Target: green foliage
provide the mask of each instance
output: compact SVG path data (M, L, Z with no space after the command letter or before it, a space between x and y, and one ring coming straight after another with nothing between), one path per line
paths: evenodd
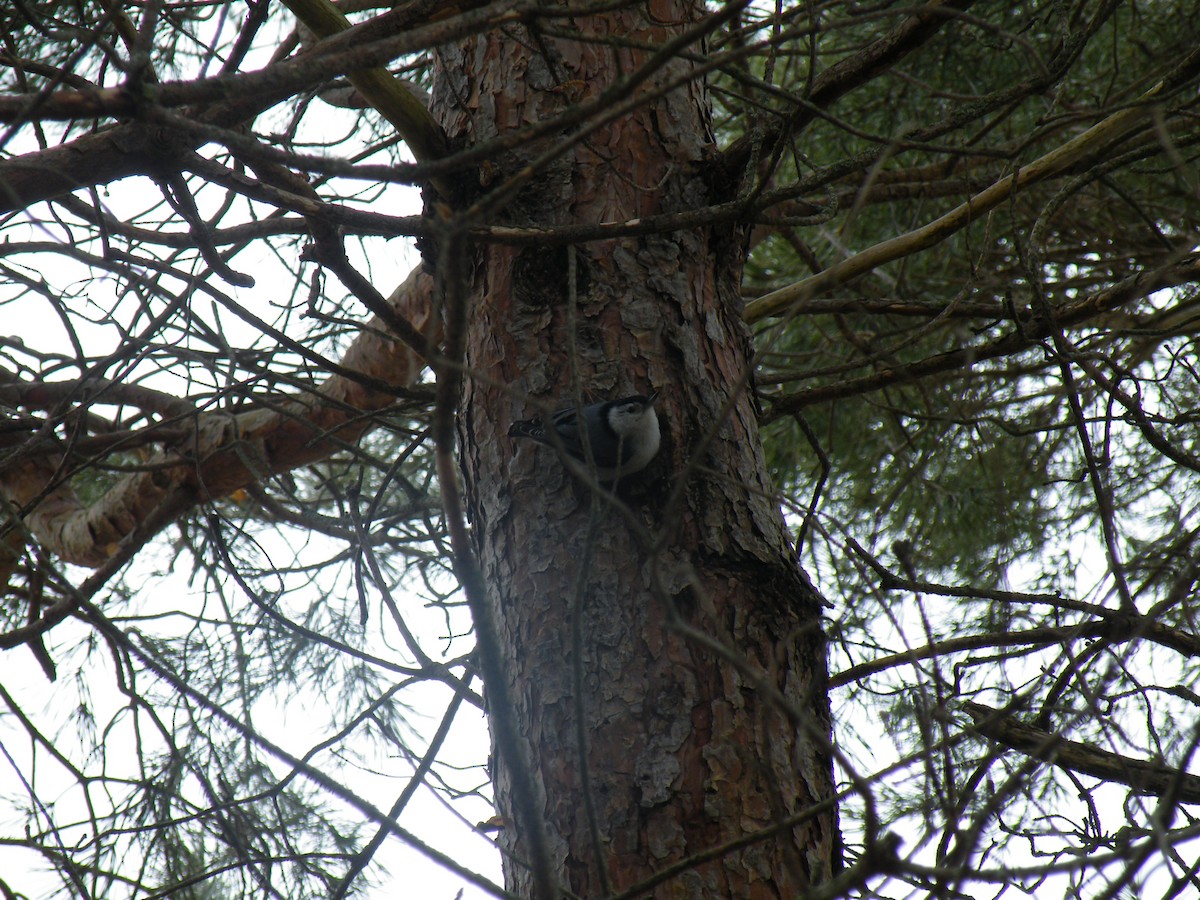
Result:
M883 65L863 63L913 16L913 3L752 5L675 62L709 62L717 144L679 168L712 164L712 208L660 210L657 185L619 185L646 194L648 216L690 214L690 226L749 236L742 293L753 300L925 227L1129 110L1146 116L1052 176L1024 185L970 220L843 283L824 285L773 319L753 322L767 465L797 529L811 512L801 558L828 597L840 761L849 789L841 816L852 851L874 837L872 815L910 839L900 868L861 873L884 896L970 894L978 869L1059 860L1072 896L1119 894L1147 853L1181 886L1190 882L1172 803L1120 782L1053 770L1047 755L971 730L962 703L979 701L1030 727L1131 759L1194 769L1200 514L1200 375L1196 368L1197 148L1200 21L1191 2L1032 1L937 5L944 20ZM57 602L67 618L47 634L65 702L35 724L28 695L5 695L6 719L34 749L13 767L31 775L26 819L9 843L51 863L70 895L328 896L371 859L372 822L349 787L315 786L268 749L268 741L341 778L385 771L362 792L382 807L406 792L438 728L426 702L475 705L470 629L455 591L429 434L430 391L371 383L398 400L331 456L238 493L206 501L103 588L30 546L0 610L0 633L12 635ZM398 237L435 227L440 206L419 223L400 221L403 149L374 109L330 110L306 88L267 112L231 87L190 105L74 120L54 107L55 91L123 87L252 70L299 43L283 6L213 2L113 3L25 0L0 6L3 164L95 131L124 142L138 126L160 152L184 122L202 131L172 162L139 156L141 179L72 172L80 191L30 206L0 221L0 311L21 326L0 343L0 365L20 382L106 377L188 399L198 417L286 409L319 397L363 327L363 299L313 263L334 244L381 294L404 275ZM129 473L193 451L175 431L129 447L111 437L182 420L119 401L90 404L86 421L69 402L5 411L4 454L44 415L37 453L53 448L79 464L69 483L81 505L96 508ZM465 761L438 756L420 776L476 820L490 816L486 738L473 734ZM519 25L549 61L529 79L557 79L556 52L583 52L556 16L530 13ZM450 170L476 193L492 187L506 148ZM579 119L539 132L548 166ZM246 436L241 461L269 470L271 446ZM262 293L232 289L222 264L253 271ZM392 63L424 79L434 43ZM251 103L244 121L204 118L223 102ZM637 39L612 34L618 79ZM24 327L30 305L54 324L53 338ZM607 222L587 240L641 240ZM519 27L499 5L492 25L509 41ZM471 223L482 241L495 223L486 213ZM352 3L363 20L382 11Z

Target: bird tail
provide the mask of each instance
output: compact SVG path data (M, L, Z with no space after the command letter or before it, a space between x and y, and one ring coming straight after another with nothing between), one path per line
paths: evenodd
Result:
M544 438L544 428L540 420L533 419L513 422L507 432L509 437L523 437L535 440L540 440Z

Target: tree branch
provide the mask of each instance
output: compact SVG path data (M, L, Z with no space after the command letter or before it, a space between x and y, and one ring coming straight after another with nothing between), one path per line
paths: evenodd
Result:
M764 418L769 421L793 414L806 407L834 399L858 395L891 386L913 382L938 374L959 369L970 369L982 362L1015 354L1048 335L1048 322L1030 320L1008 333L986 344L959 348L906 364L888 366L862 377L843 380L795 393L773 401ZM1061 310L1055 318L1059 327L1082 323L1102 312L1113 309L1163 288L1200 280L1200 256L1165 266L1142 271Z
M977 703L963 703L962 708L972 719L978 733L1002 745L1031 757L1073 772L1128 786L1138 793L1160 796L1172 795L1180 802L1200 805L1200 777L1164 764L1134 759L1063 738L1058 735L1029 726L1002 712Z
M935 246L981 217L1024 187L1063 174L1086 159L1094 157L1152 117L1158 100L1166 90L1200 70L1200 49L1192 53L1169 79L1161 81L1129 108L1114 113L1076 137L1002 179L949 212L922 227L875 245L814 275L765 295L747 305L746 318L751 322L786 313L794 302L807 300L817 293L849 282L885 264Z
M236 415L216 411L190 417L188 437L146 463L143 470L127 476L93 504L80 502L57 466L41 460L18 469L0 470L0 493L16 504L39 542L67 562L92 567L103 565L155 508L167 503L176 517L201 500L219 497L275 474L317 461L376 427L371 414L395 403L396 393L365 385L345 375L332 375L314 393L277 406ZM345 368L381 382L404 387L414 385L426 362L402 341L387 336L373 319L348 349L342 362ZM419 267L388 299L391 306L431 337L437 326L431 319L430 280ZM142 541L153 535L139 533Z

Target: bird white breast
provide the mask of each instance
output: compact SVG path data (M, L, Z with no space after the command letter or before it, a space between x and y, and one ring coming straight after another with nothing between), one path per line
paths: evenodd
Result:
M640 416L635 428L631 429L624 440L633 439L635 453L619 468L620 474L632 474L646 467L658 452L661 440L660 428L656 412L651 407Z

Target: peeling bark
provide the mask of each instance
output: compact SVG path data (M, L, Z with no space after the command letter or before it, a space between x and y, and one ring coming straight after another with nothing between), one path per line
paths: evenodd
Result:
M167 523L200 500L224 496L267 477L320 460L375 427L369 414L393 404L396 394L363 383L347 375L333 375L312 394L279 399L276 408L233 414L216 412L196 413L190 418L174 413L186 433L146 463L146 470L126 476L94 503L84 504L69 483L74 463L69 459L41 454L0 470L0 494L14 505L32 534L44 548L70 563L91 567L103 565L135 530L143 540L149 536L138 529L149 518ZM425 364L407 345L385 335L381 325L372 319L347 351L341 366L380 383L406 387L414 384ZM389 301L400 314L424 329L429 321L431 279L419 268L393 294ZM25 386L18 383L6 387L19 394ZM35 398L27 395L18 403L31 405ZM27 394L35 394L39 386L31 386Z

